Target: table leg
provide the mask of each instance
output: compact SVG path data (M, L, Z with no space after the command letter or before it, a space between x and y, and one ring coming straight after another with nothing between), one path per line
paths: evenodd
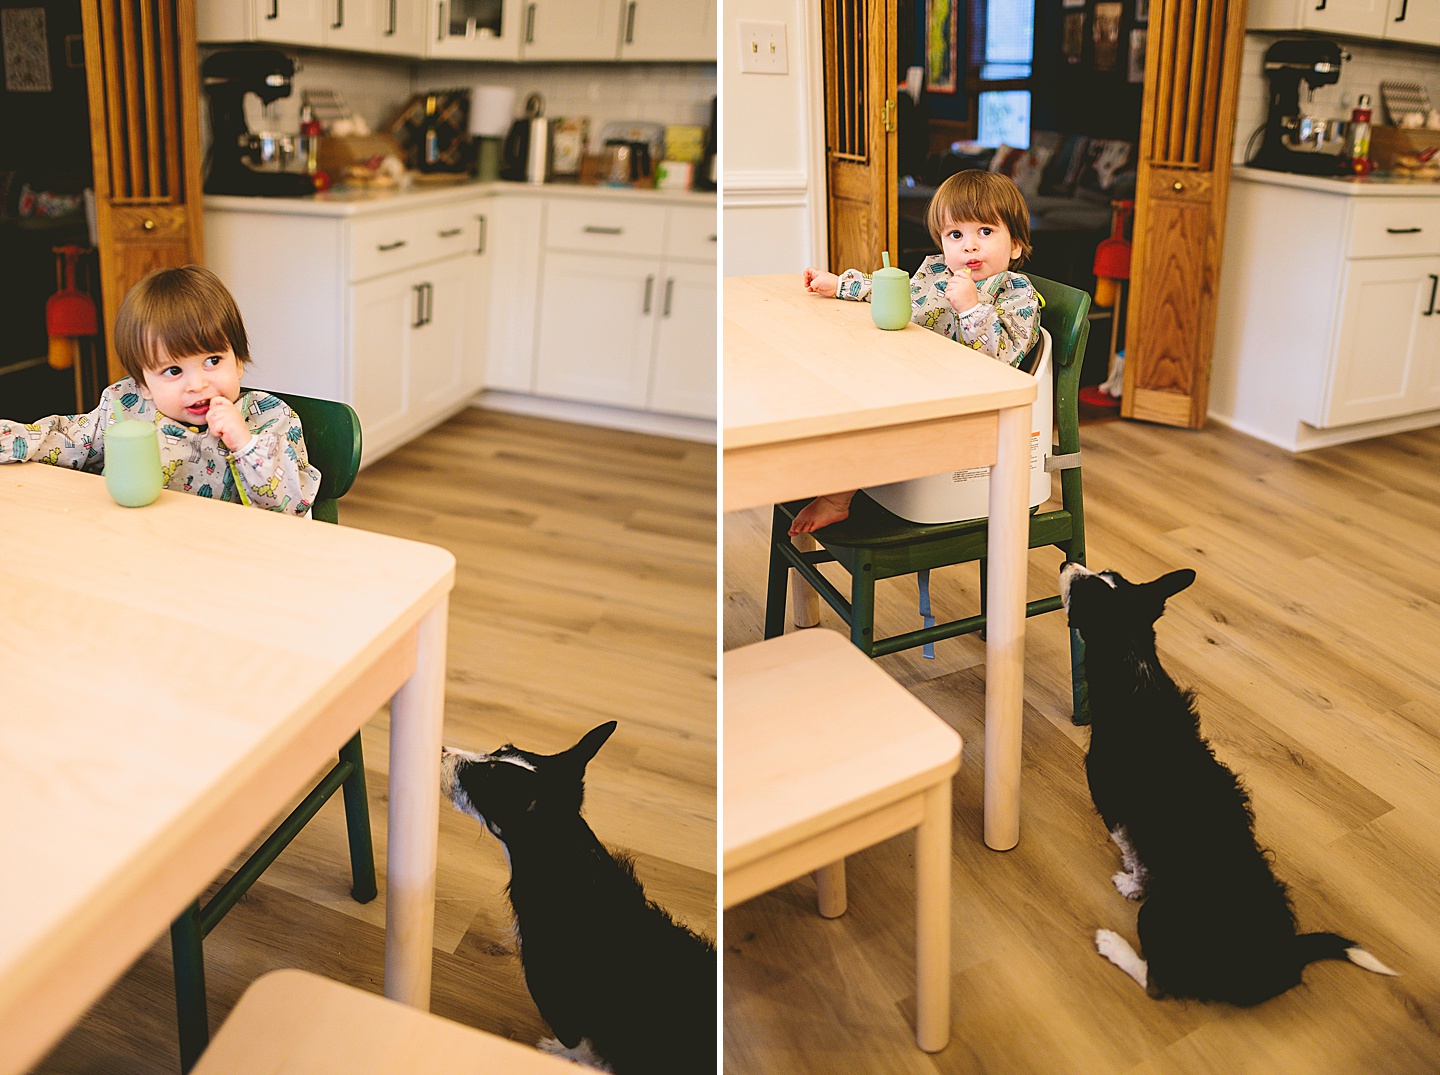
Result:
M430 1003L439 800L439 770L443 728L448 597L442 597L419 623L415 670L391 702L388 837L386 900L385 996L428 1011Z
M984 841L993 850L1009 850L1018 843L1025 606L1028 542L1027 494L1029 473L1031 407L1027 406L999 410L998 458L991 470L989 492L984 795Z
M952 911L950 884L951 843L951 785L948 778L923 792L923 820L916 830L917 1014L916 1036L918 1047L927 1052L936 1052L944 1048L950 1035L950 922Z

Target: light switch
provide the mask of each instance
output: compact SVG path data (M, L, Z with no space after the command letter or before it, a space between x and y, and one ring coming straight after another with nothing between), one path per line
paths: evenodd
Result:
M742 73L786 74L788 70L786 24L773 22L739 21L741 55L740 68Z

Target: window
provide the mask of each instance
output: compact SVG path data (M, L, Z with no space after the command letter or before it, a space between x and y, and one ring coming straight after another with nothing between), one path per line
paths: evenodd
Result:
M985 145L1005 144L1018 148L1029 148L1031 89L1034 49L1034 0L976 0L972 6L972 42L967 87L976 103L976 140Z

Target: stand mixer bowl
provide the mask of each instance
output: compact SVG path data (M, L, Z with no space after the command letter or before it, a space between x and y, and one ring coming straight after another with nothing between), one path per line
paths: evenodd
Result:
M1344 153L1352 125L1351 121L1303 116L1286 120L1285 143L1288 148L1301 152L1337 155Z

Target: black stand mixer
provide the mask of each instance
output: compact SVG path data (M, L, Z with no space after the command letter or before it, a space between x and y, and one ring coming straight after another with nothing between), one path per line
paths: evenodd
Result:
M1349 173L1348 161L1343 154L1342 141L1335 136L1336 123L1312 119L1302 114L1300 106L1300 84L1305 83L1310 94L1317 87L1337 83L1342 63L1348 56L1336 43L1320 40L1281 40L1273 43L1264 54L1263 70L1269 84L1268 110L1260 147L1247 163L1253 167L1300 174L1335 176Z
M204 185L204 193L283 197L311 194L315 189L313 178L305 174L259 170L244 112L245 95L254 92L265 105L291 95L295 63L283 53L271 49L219 51L206 58L201 69L202 82L210 100L211 143L207 175Z

